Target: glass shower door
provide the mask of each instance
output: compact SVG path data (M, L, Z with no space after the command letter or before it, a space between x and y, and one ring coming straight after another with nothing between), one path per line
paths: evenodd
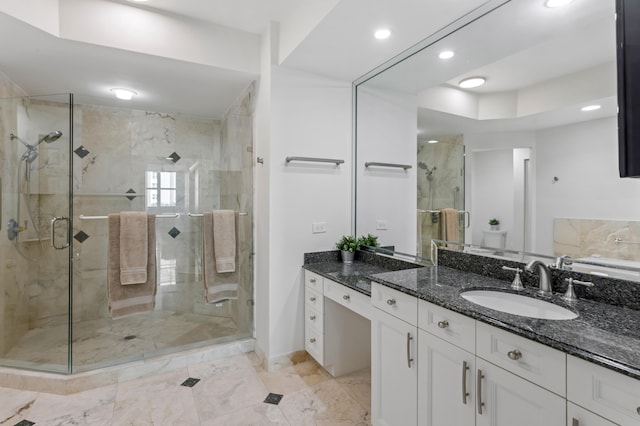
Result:
M71 95L52 95L4 99L0 100L0 127L3 136L0 151L4 163L1 176L2 210L0 249L1 268L0 295L0 365L44 371L66 373L70 371L69 329L70 289L70 197Z

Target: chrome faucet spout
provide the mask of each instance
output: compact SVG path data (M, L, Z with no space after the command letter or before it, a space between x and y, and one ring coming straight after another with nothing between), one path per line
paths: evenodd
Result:
M552 294L551 279L551 273L548 267L544 263L539 260L532 260L525 266L525 270L533 273L537 269L539 276L539 294L548 296Z

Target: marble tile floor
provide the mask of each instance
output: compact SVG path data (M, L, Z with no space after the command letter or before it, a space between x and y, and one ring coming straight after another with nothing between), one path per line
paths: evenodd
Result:
M74 372L85 371L112 365L114 360L127 361L185 347L202 342L211 342L221 338L238 335L238 328L230 318L166 311L155 311L142 315L137 315L114 320L104 319L79 322L73 324L73 354ZM46 371L66 372L68 350L67 343L68 328L66 324L32 329L27 332L3 358L11 363L3 362L8 365L38 366Z
M334 379L313 360L308 359L274 372L267 372L261 366L254 352L188 366L182 369L65 396L0 388L0 425L40 426L85 425L130 425L134 426L153 425L225 425L332 425L370 425L370 370L368 369ZM277 404L264 402L269 395ZM283 395L278 403L278 395Z

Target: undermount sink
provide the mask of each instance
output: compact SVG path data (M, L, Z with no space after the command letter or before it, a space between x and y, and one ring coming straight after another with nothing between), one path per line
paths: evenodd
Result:
M511 314L540 319L557 320L567 320L577 318L577 314L567 309L549 302L524 295L491 290L471 290L460 293L463 298L473 303L484 307Z

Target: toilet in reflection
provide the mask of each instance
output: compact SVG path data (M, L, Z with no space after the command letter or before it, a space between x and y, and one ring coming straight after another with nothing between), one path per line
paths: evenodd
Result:
M505 248L506 244L506 237L507 231L501 230L482 230L483 234L481 246L495 249L494 254L502 254Z

